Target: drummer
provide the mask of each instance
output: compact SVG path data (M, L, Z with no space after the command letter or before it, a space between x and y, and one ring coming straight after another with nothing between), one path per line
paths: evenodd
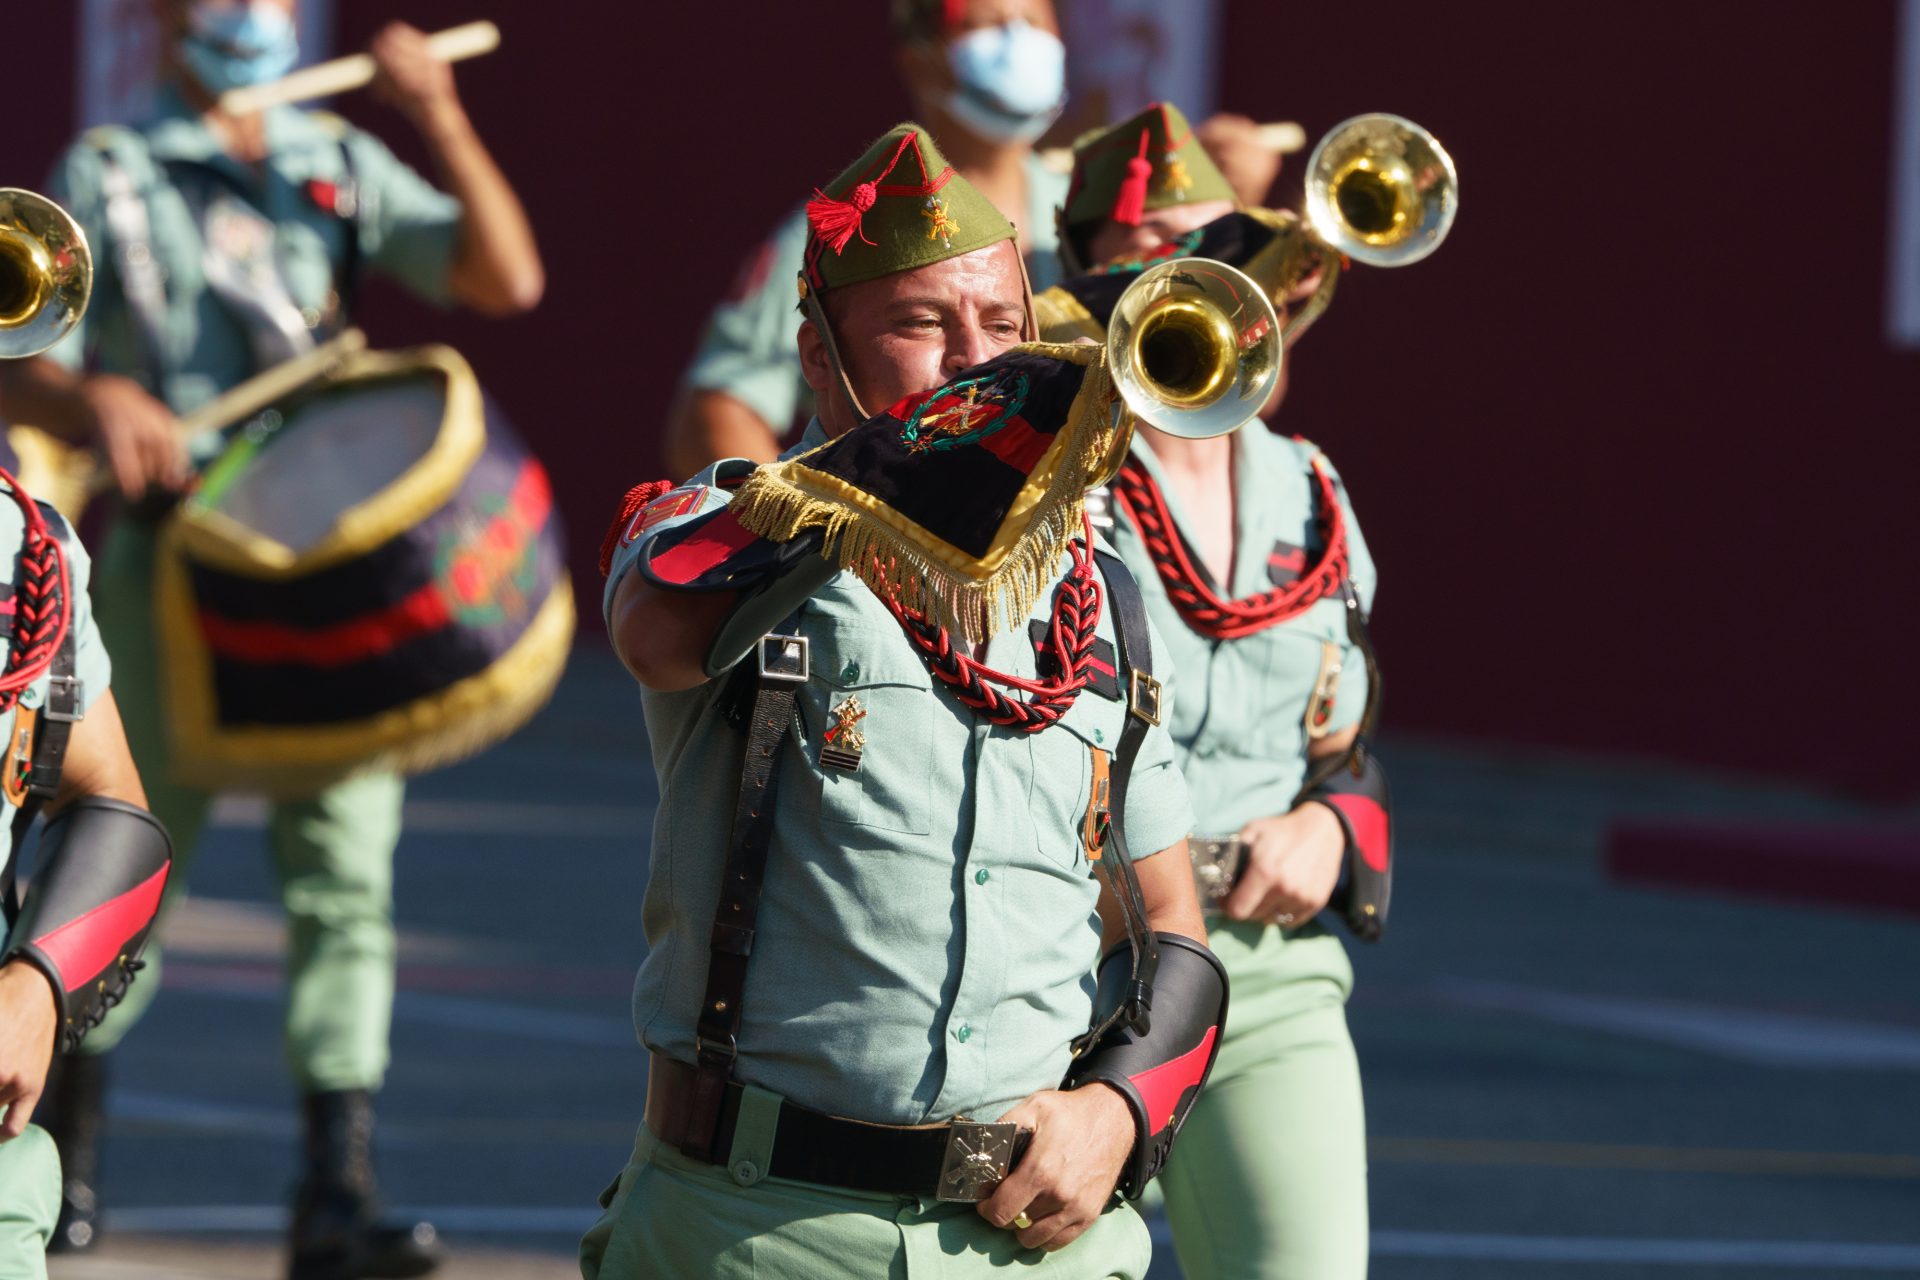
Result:
M176 837L180 887L211 797L171 784L151 620L156 527L152 519L217 444L206 439L182 449L175 419L273 364L300 354L350 319L361 275L381 273L426 299L505 317L532 309L544 289L543 267L522 206L466 116L449 66L429 52L422 32L394 23L375 37L376 93L409 120L428 149L443 191L400 162L380 141L332 116L285 107L235 117L215 105L222 90L278 79L297 63L294 0L161 0L163 87L153 116L135 128L94 128L58 162L51 189L84 226L103 268L83 332L53 353L8 370L9 412L106 455L123 498L100 561L100 622L116 661L116 689L153 807ZM434 1265L431 1227L379 1224L368 1154L372 1099L387 1065L396 946L391 916L391 861L401 825L402 781L382 774L335 785L306 800L276 804L269 827L291 938L286 1045L304 1099L306 1167L296 1195L290 1273L299 1279L421 1274ZM56 1247L86 1248L96 1232L95 1158L105 1053L136 1020L157 984L149 979L94 1035L66 1072L56 1104L41 1114L60 1142L68 1195Z

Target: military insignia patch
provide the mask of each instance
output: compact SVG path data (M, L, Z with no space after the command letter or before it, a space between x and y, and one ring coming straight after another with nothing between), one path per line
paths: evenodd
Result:
M622 538L623 545L630 545L649 529L666 520L685 515L697 509L704 496L705 485L690 485L671 490L644 506L634 514Z
M1307 550L1282 540L1275 543L1267 558L1268 577L1275 586L1287 586L1298 580L1306 571L1308 560Z
M949 207L946 201L935 195L929 195L926 199L922 212L928 223L928 240L940 239L947 247L951 247L951 237L961 230L959 223L949 215Z
M819 759L821 767L853 773L859 769L866 743L865 735L857 726L868 713L857 696L850 695L829 711L833 720L824 733Z
M1123 695L1113 644L1105 639L1097 637L1093 641L1092 656L1087 668L1088 681L1087 688L1099 696L1111 701L1119 701ZM1048 644L1050 627L1046 620L1036 618L1029 621L1028 632L1035 649L1037 674L1043 679L1053 679L1059 676L1058 664Z
M1186 168L1176 151L1170 151L1165 154L1163 167L1161 171L1161 187L1177 199L1181 198L1193 184Z
M1027 400L1030 383L1024 372L1007 377L996 375L963 380L939 389L915 408L907 418L900 437L910 453L948 450L980 441L1014 421Z

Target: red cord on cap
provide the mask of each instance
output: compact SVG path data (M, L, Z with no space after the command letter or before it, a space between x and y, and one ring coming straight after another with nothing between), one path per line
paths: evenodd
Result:
M838 255L856 233L870 246L875 243L865 236L861 223L864 213L873 207L879 193L876 183L890 175L909 145L913 143L917 135L910 133L904 135L888 163L875 178L858 183L843 202L816 188L816 196L807 203L806 212L813 235Z

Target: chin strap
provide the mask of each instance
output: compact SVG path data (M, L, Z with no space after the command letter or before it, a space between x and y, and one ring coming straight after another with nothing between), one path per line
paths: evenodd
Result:
M26 893L2 963L21 958L41 969L52 982L59 1008L61 1050L70 1052L125 994L160 908L171 860L171 844L163 825L142 807L104 797L85 797L48 821L41 838L40 865Z

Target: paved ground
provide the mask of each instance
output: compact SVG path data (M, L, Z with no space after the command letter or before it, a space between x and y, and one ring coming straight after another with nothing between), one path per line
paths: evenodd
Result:
M1708 779L1668 782L1653 770L1390 741L1404 840L1392 943L1360 954L1352 1020L1368 1079L1377 1278L1663 1276L1678 1280L1920 1271L1920 920L1784 908L1610 887L1598 872L1599 837L1610 815L1667 812L1808 815L1829 807L1789 791ZM459 1250L450 1277L565 1277L595 1194L623 1163L645 1084L626 1015L654 790L631 690L603 653L580 656L553 707L508 747L416 785L398 872L405 945L381 1162L391 1198L430 1211ZM294 1120L277 1048L279 937L255 804L231 800L199 861L194 906L175 921L164 998L118 1059L108 1161L109 1246L99 1258L56 1263L55 1279L276 1276L275 1235L293 1168ZM1178 1276L1168 1251L1153 1280Z

